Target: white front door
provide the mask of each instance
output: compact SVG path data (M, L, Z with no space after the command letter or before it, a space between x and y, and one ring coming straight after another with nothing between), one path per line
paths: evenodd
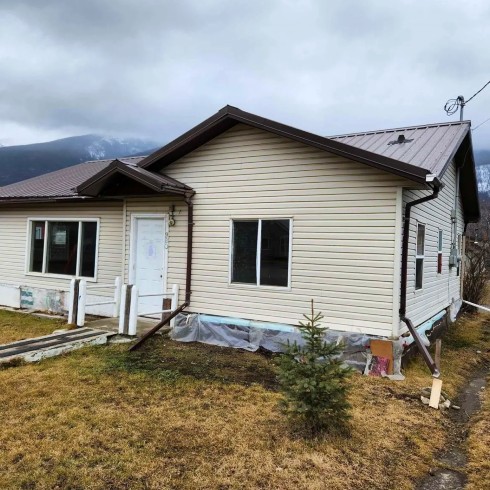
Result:
M164 293L166 284L166 272L167 268L165 248L166 244L166 221L164 217L142 217L133 218L133 232L132 271L130 281L137 286L140 295ZM143 314L157 312L163 309L162 305L163 301L163 296L152 296L148 297L140 297L138 303L138 313ZM161 316L156 313L152 317L157 318Z

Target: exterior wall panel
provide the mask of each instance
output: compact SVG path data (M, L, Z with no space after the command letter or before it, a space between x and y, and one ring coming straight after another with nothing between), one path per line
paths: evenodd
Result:
M451 304L453 300L461 299L460 286L460 280L455 267L449 269L449 256L452 240L452 233L451 212L454 207L456 187L456 171L454 161L447 170L442 180L444 185L437 199L413 207L411 213L407 281L407 317L411 319L414 325L419 325ZM417 227L418 223L424 224L426 228L423 285L422 289L415 290L415 260ZM403 204L430 194L430 191L412 190L404 189L403 194ZM443 241L442 274L437 274L438 236L439 229L443 231ZM464 230L464 219L461 199L459 199L457 210L457 234L462 235ZM406 330L405 326L401 327Z
M100 221L98 251L98 266L97 283L104 284L110 284L114 282L115 277L121 275L121 263L123 259L123 251L121 242L123 215L121 202L77 203L60 202L51 204L4 206L0 207L0 281L4 287L19 288L39 297L42 293L46 295L46 309L51 309L52 297L48 291L57 291L61 293L61 302L64 302L63 294L69 290L70 276L62 277L58 276L25 274L26 265L25 256L28 251L28 242L27 223L29 218L75 218L80 219L97 217ZM33 298L33 306L40 305L40 298ZM114 294L102 291L97 294L102 296Z
M325 324L334 329L391 336L393 328L393 314L394 262L397 255L395 230L397 207L396 201L397 189L408 182L392 175L260 130L238 125L167 167L162 172L192 187L197 192L193 199L195 219L191 311L256 320L296 324L309 309L310 300L315 299L315 307L325 315ZM239 218L293 218L292 284L290 289L229 284L230 220ZM185 280L187 210L176 202L176 225L170 229L168 284L179 283L183 292Z

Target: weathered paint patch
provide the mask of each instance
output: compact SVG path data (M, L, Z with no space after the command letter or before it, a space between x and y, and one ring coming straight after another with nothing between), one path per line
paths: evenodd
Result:
M64 300L65 292L63 291L51 290L25 287L21 287L21 298L20 307L23 308L41 310L59 314L64 313Z
M33 294L32 290L21 288L21 299L20 304L21 308L32 308L34 304L34 301Z

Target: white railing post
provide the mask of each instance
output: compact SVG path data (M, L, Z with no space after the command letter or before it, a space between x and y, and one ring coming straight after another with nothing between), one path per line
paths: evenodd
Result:
M131 294L130 313L129 318L128 335L135 336L137 331L137 327L138 305L138 288L134 284L131 290Z
M78 312L77 317L77 323L76 321L77 326L83 327L85 322L86 297L87 293L87 284L85 280L81 280L79 286Z
M126 307L127 289L128 286L125 284L123 284L121 290L120 310L119 311L119 326L118 333L121 334L125 334L125 311Z
M68 320L68 324L70 324L74 323L74 319L75 293L75 284L76 280L74 277L70 282L69 299Z
M179 288L178 284L174 284L172 287L172 293L171 308L172 312L176 310L178 306L179 292ZM170 327L173 328L175 324L175 318L173 318L170 322Z
M113 311L113 318L117 318L118 317L121 300L121 286L122 284L121 277L116 277L115 280L114 304Z

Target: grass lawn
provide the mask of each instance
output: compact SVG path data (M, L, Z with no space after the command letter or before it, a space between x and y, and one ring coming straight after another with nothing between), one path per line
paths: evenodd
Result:
M136 353L127 353L128 344L87 348L39 363L0 370L0 400L2 427L0 434L0 489L7 489L291 489L411 489L415 477L422 474L433 464L432 456L445 442L446 415L422 406L419 399L419 389L432 383L429 372L418 359L406 371L407 378L403 383L354 375L351 399L354 408L351 434L349 438L333 437L315 441L305 440L293 433L279 411L274 359L264 355L197 344L180 344L157 335ZM474 351L482 348L482 317L470 317L459 321L443 344L444 389L453 395L464 382L469 370L482 360ZM24 315L0 311L0 344L13 339L13 328L45 334L60 325L52 320L32 320Z
M66 323L59 319L35 316L30 314L24 314L6 310L0 310L0 344L12 342L28 338L47 335L53 332L53 330L60 328L66 328Z

